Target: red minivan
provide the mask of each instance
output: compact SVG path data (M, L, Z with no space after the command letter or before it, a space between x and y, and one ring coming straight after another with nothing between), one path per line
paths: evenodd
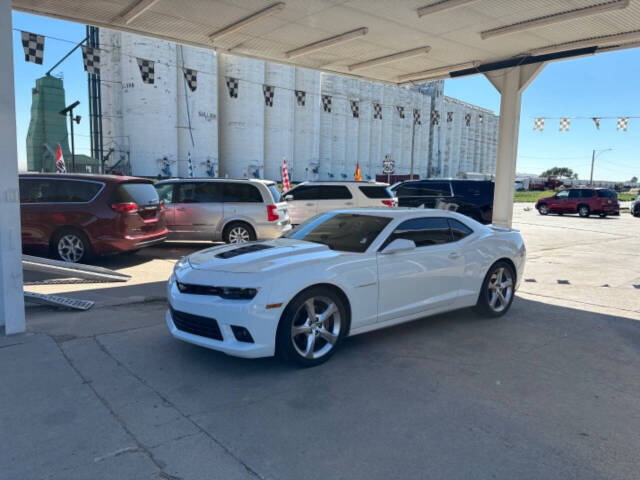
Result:
M540 214L545 215L549 213L565 214L577 213L582 217L587 217L592 214L596 214L602 217L609 215L619 215L620 209L616 193L613 190L604 188L572 188L559 191L551 197L542 198L538 200L535 206L538 210Z
M164 206L160 201L151 180L133 177L104 175L60 174L20 174L20 189L22 244L24 250L50 253L57 258L69 262L85 262L92 256L129 251L163 242L167 235Z

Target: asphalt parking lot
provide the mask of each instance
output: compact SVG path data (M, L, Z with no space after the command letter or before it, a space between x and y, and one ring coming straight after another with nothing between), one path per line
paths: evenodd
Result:
M94 309L81 313L32 308L28 311L29 334L0 338L0 425L7 434L0 455L0 479L168 478L173 479L378 479L401 478L457 479L637 479L640 456L640 220L625 214L618 218L543 217L520 203L515 210L514 227L521 229L529 253L525 279L509 314L497 320L482 319L467 309L347 339L341 351L321 367L305 370L290 368L273 359L241 360L171 339L164 323L164 284L177 258L204 245L168 244L131 255L103 259L100 264L133 274L130 284L30 285L27 289L98 300Z

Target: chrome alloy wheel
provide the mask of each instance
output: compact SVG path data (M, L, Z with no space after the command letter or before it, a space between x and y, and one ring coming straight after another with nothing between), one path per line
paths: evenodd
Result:
M76 263L81 260L85 252L85 247L81 238L74 234L70 233L64 235L58 240L57 249L59 257L66 262Z
M339 337L341 326L341 316L338 308L332 300L326 297L311 297L300 306L293 319L291 330L291 339L296 352L301 356L308 359L317 359L323 357L333 349Z
M500 266L491 276L488 283L488 292L489 308L496 313L500 313L507 308L513 295L514 287L512 274L509 269Z
M549 213L548 206L545 204L543 204L539 206L539 213L542 215L546 215Z
M229 232L228 239L229 237L229 243L236 244L247 243L250 239L250 235L248 230L244 227L241 226L237 226L232 228Z

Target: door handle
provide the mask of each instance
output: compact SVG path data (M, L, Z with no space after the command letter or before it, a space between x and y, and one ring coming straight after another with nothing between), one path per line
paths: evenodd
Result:
M314 206L314 204L312 203L307 203L304 205L309 207Z
M450 252L448 256L449 259L456 259L460 257L460 254L456 252Z
M353 202L346 202L345 205L353 205Z

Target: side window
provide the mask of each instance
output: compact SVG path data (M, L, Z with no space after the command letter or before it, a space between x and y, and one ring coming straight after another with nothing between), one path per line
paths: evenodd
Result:
M328 200L353 199L352 195L349 190L346 186L333 185L325 186L327 185L321 187L321 199Z
M21 203L83 203L91 201L99 192L104 184L77 180L30 179L20 181L20 195Z
M316 200L320 199L320 191L318 186L314 186L302 185L291 190L288 194L292 195L294 200Z
M562 199L567 198L568 198L569 194L569 190L564 190L562 191L561 191L556 194L556 198Z
M417 247L421 247L442 244L451 242L451 236L449 224L446 218L431 217L429 218L420 218L408 220L400 224L389 237L382 248L397 238L401 238L414 241Z
M448 219L449 224L453 241L458 241L473 233L473 230L465 225L459 221L454 219Z
M173 199L174 183L170 183L166 184L163 184L155 187L158 193L159 200L165 202L165 204L171 204Z
M582 191L578 190L570 190L569 193L568 197L571 198L579 198L581 197L580 192Z
M263 203L262 196L256 187L252 185L244 183L224 183L223 192L223 196L224 202L235 203Z
M175 197L174 203L198 203L198 200L196 192L196 183L177 183L175 189L174 193Z
M220 184L215 182L201 182L197 183L195 189L198 202L203 203L215 203L221 201L220 189Z
M595 191L591 189L585 189L581 190L581 196L584 198L588 198L595 197Z
M397 190L398 197L405 196L415 196L438 197L451 197L451 190L449 182L416 182L400 186Z

